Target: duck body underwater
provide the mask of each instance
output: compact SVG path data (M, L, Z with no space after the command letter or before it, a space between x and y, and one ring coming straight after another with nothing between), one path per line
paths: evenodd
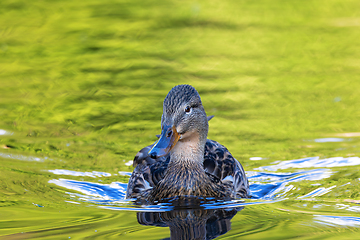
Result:
M167 95L163 104L163 113L161 119L161 125L162 131L159 140L154 144L144 148L135 156L134 163L135 168L129 180L126 198L135 198L142 201L152 202L160 202L175 198L185 199L191 197L211 198L222 199L248 198L250 194L248 180L242 166L224 146L212 140L207 139L208 129L208 121L212 117L207 117L199 95L195 88L189 85L176 85Z

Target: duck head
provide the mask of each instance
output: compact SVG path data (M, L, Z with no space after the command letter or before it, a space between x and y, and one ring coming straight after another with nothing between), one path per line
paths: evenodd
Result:
M204 147L206 142L208 131L208 120L199 95L195 88L189 85L178 85L171 89L164 100L163 107L163 112L161 120L161 126L162 130L160 138L158 141L149 152L149 156L155 159L164 156L169 153L175 153L175 155L189 154L194 157L198 156L199 158L203 157Z

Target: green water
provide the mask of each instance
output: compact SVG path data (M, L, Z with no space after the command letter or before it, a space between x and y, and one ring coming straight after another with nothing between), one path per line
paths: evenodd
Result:
M111 173L112 177L100 178L65 176L72 179L107 184L118 181L126 183L128 178L116 174L120 171L132 172L133 167L125 164L134 157L138 150L156 140L155 134L159 134L163 98L174 85L187 83L193 85L199 92L208 115L215 115L210 124L209 138L224 144L243 165L247 172L276 161L316 156L325 157L348 157L360 155L360 108L360 4L357 0L271 1L154 1L96 0L80 1L31 1L1 0L0 6L0 128L7 133L0 136L0 237L7 239L41 238L46 239L161 239L169 237L169 228L138 225L135 212L100 209L97 205L80 201L68 194L69 190L48 182L60 178L47 170L62 169L84 172L97 171ZM359 166L332 168L332 177L316 182L325 188L336 186L332 191L311 201L295 199L293 195L304 195L317 188L311 180L292 183L297 190L285 200L280 202L246 207L232 219L232 230L218 238L269 239L359 239L360 225L325 225L315 220L317 215L360 217L360 212L341 209L339 204L357 208L356 200L360 201ZM314 142L314 138L340 137L347 141L331 143ZM263 157L262 161L251 161L249 157Z

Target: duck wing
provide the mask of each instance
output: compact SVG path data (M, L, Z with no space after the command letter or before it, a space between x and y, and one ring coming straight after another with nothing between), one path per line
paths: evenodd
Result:
M145 195L155 186L164 178L167 167L170 160L170 154L156 159L153 159L147 154L155 143L140 150L136 155L134 159L133 165L135 168L129 180L129 181L126 193L126 198L137 198Z
M204 156L204 160L203 164L205 171L211 180L216 183L222 184L233 191L235 196L239 198L247 198L250 196L249 185L245 172L242 166L230 153L227 148L215 141L208 139L205 146ZM126 196L126 198L135 198L145 195L164 178L167 167L170 161L170 156L169 154L163 157L157 159L153 159L149 157L148 153L154 144L152 144L140 150L136 155L134 159L134 166L135 168L129 180Z
M229 188L233 188L236 197L243 198L248 198L250 193L248 180L245 174L245 172L242 166L230 153L227 148L215 141L208 139L205 146L204 159L204 167L205 171L212 180L216 182L220 182Z

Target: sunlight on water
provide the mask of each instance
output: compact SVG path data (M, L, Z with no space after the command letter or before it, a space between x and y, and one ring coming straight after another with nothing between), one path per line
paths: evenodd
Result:
M124 164L127 166L132 166L133 165L133 161L131 160L127 162Z
M256 157L250 157L249 160L255 161L264 160L268 158Z
M336 204L336 207L339 209L344 209L348 211L355 212L360 212L360 206L354 206L343 204Z
M360 158L358 157L350 157L346 158L340 157L335 157L331 158L321 159L318 157L308 157L310 158L305 158L301 159L284 161L277 161L272 164L276 164L277 165L258 167L260 168L254 169L256 170L265 171L263 170L270 171L276 171L280 169L297 168L309 168L313 167L317 168L328 167L334 167L351 166L360 165Z
M314 142L322 143L331 142L341 142L348 141L351 139L337 138L317 138L319 139L315 139Z
M297 197L300 198L307 198L312 197L321 196L329 192L334 188L337 186L331 186L333 187L325 188L323 187L316 189L313 191L303 196Z
M2 153L0 151L0 157L10 159L20 160L25 161L33 161L42 162L46 160L53 160L47 157L42 158L38 157L28 156L16 154Z
M345 226L356 227L360 226L360 218L358 217L337 216L336 216L317 215L314 216L315 222L326 225L333 226Z
M2 129L0 129L0 135L13 135L13 133Z
M54 170L49 170L49 172L50 172L57 175L62 175L79 176L83 176L95 178L98 177L110 177L111 175L110 173L102 172L93 171L91 172L85 172L73 171L61 169L56 169Z

